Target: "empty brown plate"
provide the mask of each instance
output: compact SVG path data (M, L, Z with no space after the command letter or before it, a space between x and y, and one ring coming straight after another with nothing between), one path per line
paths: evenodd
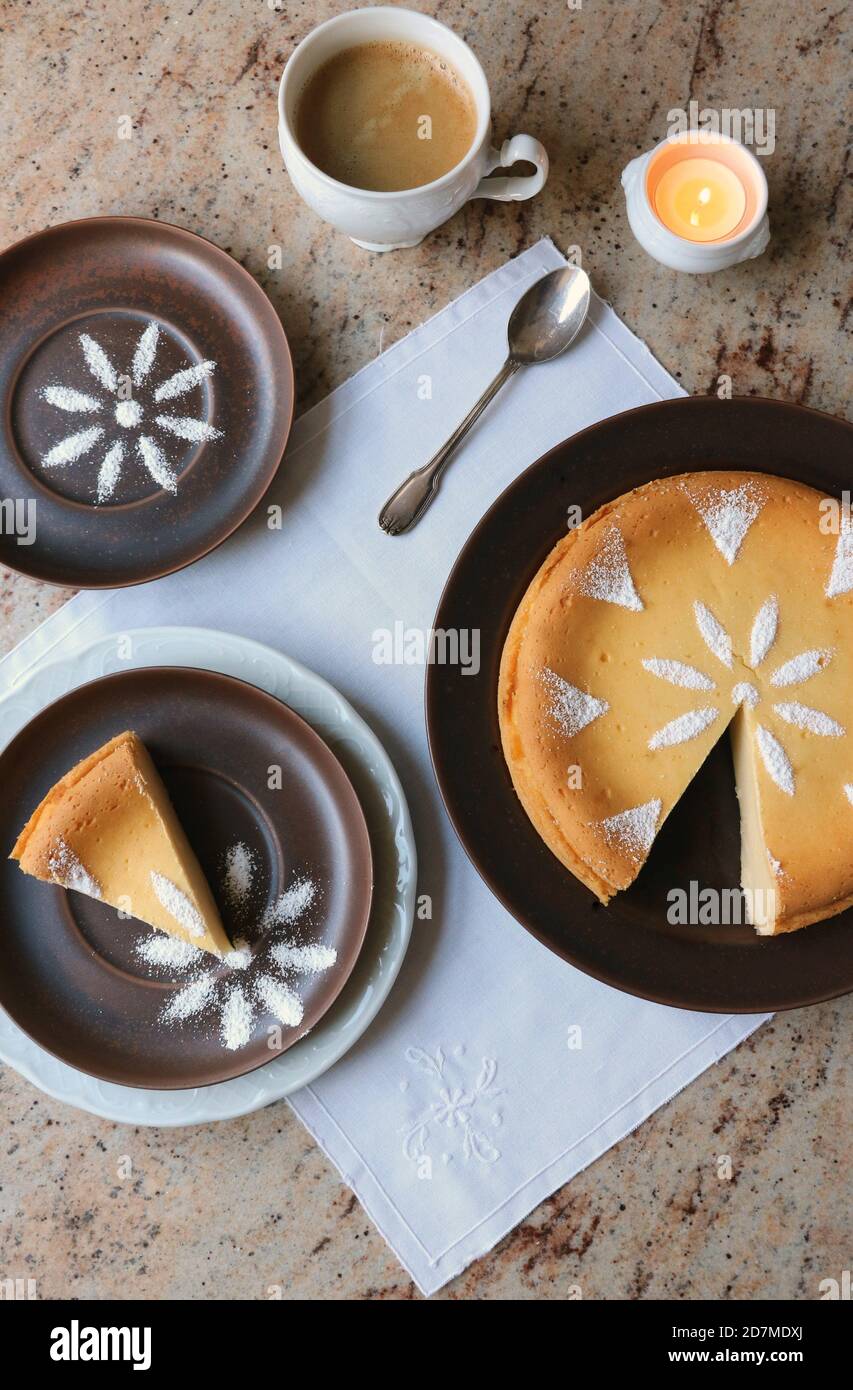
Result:
M684 797L667 819L636 882L605 907L560 864L534 830L515 793L501 750L496 693L501 653L510 622L535 572L565 531L567 507L578 504L586 517L606 502L654 478L696 470L730 467L794 477L832 497L850 486L853 428L838 419L797 406L759 399L686 398L628 411L579 433L544 456L503 493L473 532L451 573L435 619L436 630L480 629L481 663L478 677L446 664L427 668L427 721L434 768L449 815L468 854L497 897L534 936L579 969L623 991L686 1009L722 1012L762 1012L815 1003L853 990L853 910L786 936L760 939L750 926L678 926L667 922L667 892L691 882L721 890L740 884L739 818L729 741L720 741Z
M135 729L151 752L216 896L229 936L249 939L252 964L241 970L200 953L213 978L206 1007L180 1024L165 1024L160 1015L192 979L183 968L146 966L137 952L141 943L172 940L88 897L28 878L13 861L0 860L0 1005L37 1043L72 1066L109 1082L151 1088L189 1088L226 1080L260 1067L309 1031L339 994L357 959L367 927L372 894L372 859L365 819L350 781L325 743L299 716L268 694L226 675L182 668L149 668L108 676L71 691L33 719L0 756L0 844L7 854L26 818L52 784L78 760L124 729ZM335 964L313 973L282 971L270 952L286 941L335 949ZM256 997L261 974L289 987L305 1008L299 1025L277 1029L277 1019ZM253 890L240 908L224 892L223 866L229 849L240 842L254 857ZM239 987L253 1008L250 1040L235 1051L221 1041L223 1010L234 987ZM291 897L290 925L261 932L258 925L281 894L308 880L315 886L311 904L299 911L300 891Z
M271 303L251 276L225 252L189 231L144 218L100 217L55 226L15 244L0 255L0 396L4 427L0 444L0 563L40 579L77 588L119 587L156 578L192 563L227 538L255 509L279 468L292 421L294 395L292 363L284 331Z

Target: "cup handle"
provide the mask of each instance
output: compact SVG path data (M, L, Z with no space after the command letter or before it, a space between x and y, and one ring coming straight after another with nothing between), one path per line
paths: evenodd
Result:
M539 192L547 180L549 169L549 159L544 146L537 140L527 134L518 134L504 141L500 151L491 148L486 173L500 167L509 167L519 160L536 165L536 171L533 175L496 178L483 177L473 193L471 198L488 198L500 201L518 201L528 199Z

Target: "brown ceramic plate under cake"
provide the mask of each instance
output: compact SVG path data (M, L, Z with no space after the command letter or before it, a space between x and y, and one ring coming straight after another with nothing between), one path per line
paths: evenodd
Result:
M17 243L0 255L0 398L4 417L0 448L0 563L44 581L79 588L117 587L150 580L189 565L225 540L256 508L279 467L291 425L294 396L292 364L285 334L271 303L247 271L222 250L187 230L138 217L100 217L55 226Z
M12 860L0 859L0 1004L30 1037L66 1063L108 1082L156 1089L187 1088L220 1082L256 1069L304 1036L322 1017L346 982L362 946L372 901L372 859L367 827L358 799L340 764L320 737L287 706L247 683L209 671L180 668L148 668L108 676L71 691L32 719L0 756L4 793L0 815L0 843L8 854L29 814L73 765L124 730L133 729L148 749L215 897L226 932L239 953L220 960L126 916L92 897L29 877Z
M792 841L784 811L796 792L810 796L809 777L838 797L837 815L820 812L838 847L822 846L837 869L852 809L844 748L853 729L853 701L843 692L850 647L835 610L851 601L830 578L838 542L822 537L820 558L828 572L814 591L815 624L808 623L808 588L815 578L815 556L793 543L783 560L769 527L786 490L765 475L805 484L823 498L841 498L853 475L853 428L840 420L783 402L689 398L632 410L585 430L550 452L507 489L477 526L454 567L434 619L437 630L480 629L482 663L477 677L445 664L428 668L427 719L435 772L451 819L474 864L501 901L537 938L575 966L617 988L666 1004L702 1011L751 1012L798 1007L853 990L853 909L838 911L829 883L825 908L810 884L820 921L797 909L785 884L776 936L762 936L730 907L741 880L741 815L736 797L732 745L722 733L732 716L731 699L742 701L735 747L739 784L754 763L766 798L775 797L771 833L785 843L780 858L800 869L811 825ZM539 683L525 675L516 690L511 668L519 653L533 672L532 653L581 671L583 692L550 675L543 689L568 749L601 750L605 717L632 684L629 667L649 689L634 715L640 747L661 750L659 784L653 769L630 774L650 792L632 818L602 809L622 778L618 766L588 768L582 795L601 808L601 849L591 837L580 858L569 846L554 766L558 739L528 733ZM708 560L695 575L674 583L679 535L661 535L666 560L637 562L636 538L630 535L628 564L612 521L652 507L654 487L626 509L624 495L649 483L677 477L678 500L663 486L661 512L683 510L682 529L691 529L691 565L707 528ZM528 589L546 559L562 540L554 557L592 612L589 646L568 647L552 624L547 571ZM566 518L574 506L588 519L617 498L621 506L601 513L600 536L576 574L565 562ZM672 890L695 895L709 888L729 907L710 924L693 910L683 923L672 909ZM663 582L672 608L672 625L638 617ZM736 633L733 660L711 612L715 605L732 626L748 619L753 635ZM794 653L794 644L817 649L820 623L833 627L837 649ZM766 521L743 541L758 511L752 493L767 493ZM705 473L732 482L722 511ZM499 674L504 647L502 720L512 773L503 752L498 708ZM793 486L788 526L812 496ZM708 593L684 617L700 575ZM593 668L590 652L610 651L608 669ZM675 761L687 747L691 764L680 781ZM734 475L751 475L736 505ZM641 647L652 625L660 652ZM731 546L743 543L745 559L739 572ZM625 857L628 850L640 861L651 850L638 874ZM756 674L739 669L742 644ZM706 761L692 753L701 732ZM752 614L764 586L774 593ZM833 705L835 720L824 714L821 699ZM776 731L770 747L759 726ZM802 584L791 582L799 560Z

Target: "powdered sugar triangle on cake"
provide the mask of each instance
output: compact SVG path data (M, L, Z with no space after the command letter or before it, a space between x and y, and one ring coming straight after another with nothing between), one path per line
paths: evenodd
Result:
M579 576L578 587L585 596L616 605L635 612L641 612L644 606L635 586L629 564L623 536L618 526L614 524L608 530L599 551Z
M853 591L853 517L846 513L842 518L841 528L831 572L826 591L827 597L833 598Z
M540 673L539 679L549 693L548 711L554 723L565 737L572 738L589 724L607 712L609 707L607 703L574 686L551 670L547 668Z
M744 539L762 509L763 498L759 487L750 481L731 489L717 488L691 498L717 549L729 565L733 564L737 557Z
M640 859L647 855L656 836L662 805L660 799L653 799L641 805L615 814L600 822L601 829L609 843L618 843L630 856Z

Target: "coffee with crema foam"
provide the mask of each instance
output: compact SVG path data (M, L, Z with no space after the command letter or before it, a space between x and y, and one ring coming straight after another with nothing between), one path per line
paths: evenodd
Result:
M296 106L295 123L297 141L308 159L331 178L355 188L378 191L398 191L423 186L453 169L470 150L477 129L477 108L468 84L445 59L426 49L404 41L378 41L347 48L326 61L307 82Z

